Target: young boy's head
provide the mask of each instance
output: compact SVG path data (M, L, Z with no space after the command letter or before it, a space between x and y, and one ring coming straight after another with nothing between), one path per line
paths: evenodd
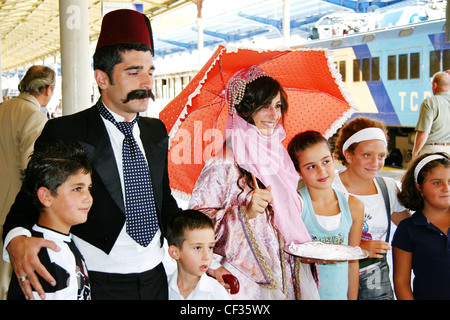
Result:
M68 232L67 227L77 224L85 222L87 218L87 214L92 204L92 197L90 193L92 168L83 150L76 144L59 141L52 141L40 145L33 153L30 157L27 167L23 172L23 183L22 188L34 205L41 212L39 223L44 226L54 229L61 232Z
M215 239L214 226L210 218L205 214L196 210L185 210L174 216L169 222L167 229L167 239L169 246L169 255L177 261L179 272L184 272L195 275L200 276L207 271L211 263L213 250L215 243Z

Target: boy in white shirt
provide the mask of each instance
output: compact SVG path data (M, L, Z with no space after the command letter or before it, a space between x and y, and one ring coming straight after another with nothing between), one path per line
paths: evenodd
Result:
M38 223L32 226L31 236L54 241L59 248L58 252L44 247L38 254L40 260L57 282L52 286L45 281L41 281L46 296L39 296L36 290L32 292L34 299L61 300L91 300L90 285L86 265L83 257L75 245L71 238L70 230L72 226L85 222L93 202L90 192L92 184L91 176L92 168L83 150L78 145L66 143L59 141L54 141L45 144L31 155L28 165L24 172L22 188L33 204L40 212ZM29 280L28 276L12 274L7 300L21 300L26 298L19 285Z
M168 226L167 239L169 246L168 250L169 254L177 263L177 271L168 277L169 300L231 300L230 295L224 287L216 280L206 274L211 264L215 242L215 238L214 227L210 218L201 212L196 210L185 210L174 216L170 221Z

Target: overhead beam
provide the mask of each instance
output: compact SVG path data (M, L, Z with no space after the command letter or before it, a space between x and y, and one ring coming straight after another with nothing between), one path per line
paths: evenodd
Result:
M198 49L197 48L197 43L195 42L183 42L165 39L162 39L158 38L158 42L159 41L173 45L190 51ZM205 46L213 46L217 44L222 42L223 41L211 40L210 41L206 41L204 42Z
M204 33L210 36L221 39L227 42L235 42L244 39L248 38L265 33L269 32L268 31L267 29L257 29L249 32L241 32L243 33L238 32L233 34L229 33L222 33L213 31L205 30L204 29Z
M239 12L239 16L250 20L255 21L277 28L282 33L282 27L283 23L282 19L271 19L240 13ZM310 16L304 19L296 19L290 21L290 30L303 29L305 28L301 28L305 25L313 23L326 14L332 12L331 10L328 12Z
M238 13L238 16L244 18L264 24L272 26L276 28L281 32L282 32L282 20L280 19L273 19L256 16L242 13Z
M367 12L367 9L372 6L376 6L380 8L388 6L405 1L406 0L397 0L385 1L377 0L373 1L367 0L323 0L323 2L325 2L336 5L341 6L345 8L354 10L356 12Z
M315 15L312 15L306 18L299 19L293 20L290 21L290 25L292 30L296 30L298 29L309 32L309 28L304 28L304 26L310 24L314 23L319 19L325 15L329 13L332 13L332 10L331 10L324 13L319 14Z

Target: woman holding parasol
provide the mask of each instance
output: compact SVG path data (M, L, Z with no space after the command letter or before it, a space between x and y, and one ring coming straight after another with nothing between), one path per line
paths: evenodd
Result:
M286 135L281 125L288 107L286 95L278 81L255 66L238 71L228 82L226 90L226 100L229 110L225 135L225 142L221 151L207 160L200 176L197 181L190 200L189 207L197 209L209 215L215 223L216 239L215 253L221 266L237 277L240 283L240 291L232 298L241 299L318 299L316 269L314 264L302 264L300 260L285 253L283 248L292 242L301 243L308 242L310 238L301 218L301 201L296 191L299 177L285 148L281 143ZM219 269L214 274L220 280Z

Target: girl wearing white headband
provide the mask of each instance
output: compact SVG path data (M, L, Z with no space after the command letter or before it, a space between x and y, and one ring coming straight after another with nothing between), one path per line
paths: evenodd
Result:
M365 118L356 118L344 126L340 131L335 148L335 156L345 166L345 170L336 174L333 184L334 188L348 195L353 195L363 202L365 209L361 248L368 250L370 254L368 259L360 260L360 288L358 294L358 299L393 299L393 293L386 256L390 248L389 243L391 219L396 225L401 220L410 215L408 210L398 202L397 195L398 189L394 179L377 176L383 167L387 152L387 137L385 125L381 122ZM374 286L373 281L378 281Z
M398 299L450 300L450 251L448 247L448 242L450 222L450 158L446 153L423 154L414 161L402 179L402 190L398 196L400 202L415 213L409 218L402 221L395 232L393 241L394 273L394 282L395 292ZM413 291L411 287L411 271L414 272Z

